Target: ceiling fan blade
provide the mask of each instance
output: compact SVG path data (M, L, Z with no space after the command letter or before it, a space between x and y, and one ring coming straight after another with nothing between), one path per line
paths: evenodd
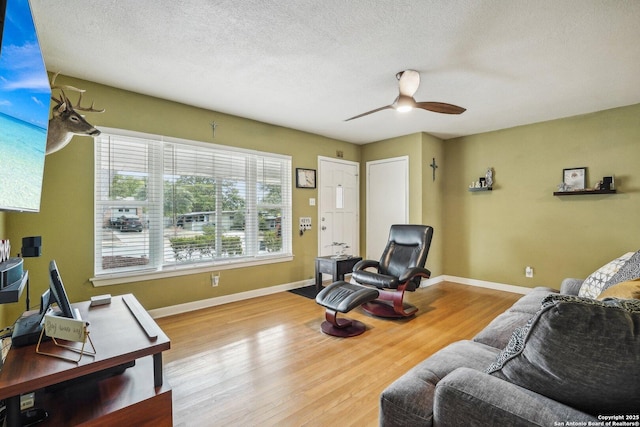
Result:
M399 81L399 89L400 95L404 95L409 97L413 97L419 86L420 82L420 76L418 72L414 70L406 70L395 74Z
M345 120L346 121L348 121L365 116L373 113L387 109L389 109L394 108L390 105L389 105L382 107L363 113Z
M466 111L465 108L450 104L446 103L436 102L417 102L415 107L434 112L448 114L460 114Z

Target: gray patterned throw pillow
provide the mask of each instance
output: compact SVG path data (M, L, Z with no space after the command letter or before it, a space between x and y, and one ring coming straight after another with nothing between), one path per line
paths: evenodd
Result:
M612 286L625 281L628 281L640 278L640 250L631 256L620 268L604 285L601 291L603 291Z
M629 252L613 260L601 267L586 278L579 290L578 296L583 297L596 298L602 291L607 283L622 267L630 259L634 253L633 252Z

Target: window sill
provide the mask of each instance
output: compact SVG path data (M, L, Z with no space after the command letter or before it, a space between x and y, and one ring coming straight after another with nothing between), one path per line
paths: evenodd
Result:
M272 257L257 259L253 259L246 261L238 262L220 261L195 267L191 266L179 267L168 267L161 271L133 272L105 275L88 279L92 282L94 287L98 287L130 283L174 277L198 274L224 270L287 262L294 260L292 255L280 255Z

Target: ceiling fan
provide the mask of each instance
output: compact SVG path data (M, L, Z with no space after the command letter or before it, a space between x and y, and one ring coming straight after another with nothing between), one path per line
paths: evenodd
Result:
M369 111L344 120L349 121L358 118L380 111L387 109L394 109L400 112L405 112L417 108L439 113L450 114L462 114L466 109L455 105L438 102L416 102L413 96L419 87L420 81L420 76L418 72L414 70L407 70L396 73L396 77L399 83L399 95L392 104Z

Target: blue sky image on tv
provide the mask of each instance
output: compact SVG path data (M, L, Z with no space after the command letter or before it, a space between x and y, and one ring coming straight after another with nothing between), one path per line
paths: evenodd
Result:
M51 91L28 0L7 0L2 41L0 52L0 210L39 211L43 176Z

